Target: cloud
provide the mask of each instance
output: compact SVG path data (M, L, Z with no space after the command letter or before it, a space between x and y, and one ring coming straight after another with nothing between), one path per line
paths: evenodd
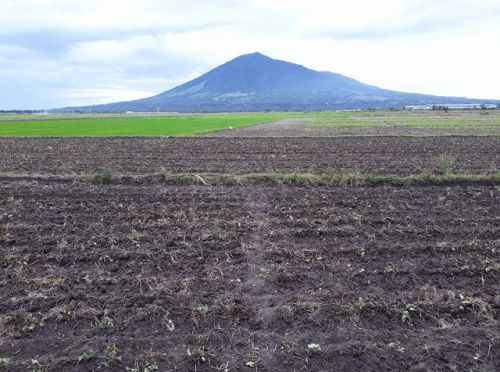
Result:
M195 0L119 0L48 0L40 1L18 0L1 0L2 25L0 31L0 109L12 108L49 107L102 103L159 93L194 77L240 54L258 51L273 57L303 64L315 69L335 71L369 83L392 89L438 94L500 98L500 78L493 74L500 56L500 45L494 42L500 38L500 3L496 0L443 0L436 2L429 0L352 0L348 2L333 0L252 0L214 0L206 3Z
M194 27L189 27L185 28L179 27L171 27L155 28L136 30L128 30L114 31L110 30L104 31L91 30L71 31L63 31L54 29L26 31L0 34L0 44L21 47L35 51L42 55L58 57L69 50L77 44L104 41L123 41L133 37L150 36L169 33L173 33L188 32L194 29L203 30L203 29L221 26L223 24L207 24Z
M334 25L322 27L321 29L311 33L311 37L328 37L340 40L360 39L371 40L376 39L399 38L406 36L426 35L431 34L438 35L442 33L454 34L463 32L480 24L491 23L498 23L500 19L500 3L487 1L482 3L468 0L448 1L442 1L431 4L425 0L403 2L404 6L395 6L388 11L385 16L374 17L359 25L355 25L338 27ZM370 9L369 14L373 14L374 9Z

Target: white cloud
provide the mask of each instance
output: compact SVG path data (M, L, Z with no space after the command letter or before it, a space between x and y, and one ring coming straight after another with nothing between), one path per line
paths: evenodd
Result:
M103 102L120 101L132 100L147 96L151 96L155 92L140 90L131 90L126 87L111 87L107 88L102 88L98 89L88 88L70 88L60 93L61 95L60 99L68 103L66 105L73 105L83 101L88 102L88 104L98 104Z
M347 2L334 0L310 0L306 2L293 0L215 0L208 2L193 0L142 0L0 0L0 109L92 104L139 97L161 92L243 53L259 51L272 57L300 63L312 68L339 72L365 82L391 89L436 94L500 99L500 76L495 73L500 56L500 3L496 0L443 0L436 2L429 0L351 0Z

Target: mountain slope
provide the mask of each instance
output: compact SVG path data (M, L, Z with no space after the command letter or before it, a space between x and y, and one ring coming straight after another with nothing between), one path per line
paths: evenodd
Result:
M57 110L66 112L71 111L113 112L138 111L220 112L225 111L261 111L266 109L279 110L318 110L372 108L400 108L406 105L450 103L479 103L487 101L453 97L444 97L391 91L364 84L351 78L333 72L318 72L296 64L272 59L259 53L254 53L238 57L186 83L155 96L138 100L75 108Z

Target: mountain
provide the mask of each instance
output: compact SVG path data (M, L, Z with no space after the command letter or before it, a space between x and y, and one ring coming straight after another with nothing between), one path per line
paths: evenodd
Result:
M115 112L138 111L203 112L259 111L268 109L278 111L303 111L345 109L390 108L401 108L407 105L469 103L486 103L491 101L454 97L442 97L429 95L392 91L365 84L337 73L315 71L300 65L273 59L259 53L254 53L240 56L186 83L152 97L137 100L99 105L58 109L57 112Z

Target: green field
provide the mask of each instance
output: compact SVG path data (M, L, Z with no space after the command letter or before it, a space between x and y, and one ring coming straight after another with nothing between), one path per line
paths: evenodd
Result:
M62 137L79 136L94 137L117 136L192 136L219 130L248 126L290 118L308 118L313 119L307 126L312 129L345 128L378 128L382 130L389 128L464 128L473 134L480 129L487 134L497 134L500 127L500 110L440 112L430 111L421 112L393 111L333 112L307 113L279 113L199 114L195 115L181 114L86 114L64 115L0 115L0 136L23 137Z
M25 117L0 116L0 136L27 137L74 136L91 136L95 137L108 136L191 136L205 132L241 127L274 121L284 118L285 114L223 114L217 115L156 116L138 117L129 117L125 116L96 118L95 116L87 118L83 116L72 118L67 115L56 119L54 116L42 120L42 116L37 116L33 120L29 120Z

